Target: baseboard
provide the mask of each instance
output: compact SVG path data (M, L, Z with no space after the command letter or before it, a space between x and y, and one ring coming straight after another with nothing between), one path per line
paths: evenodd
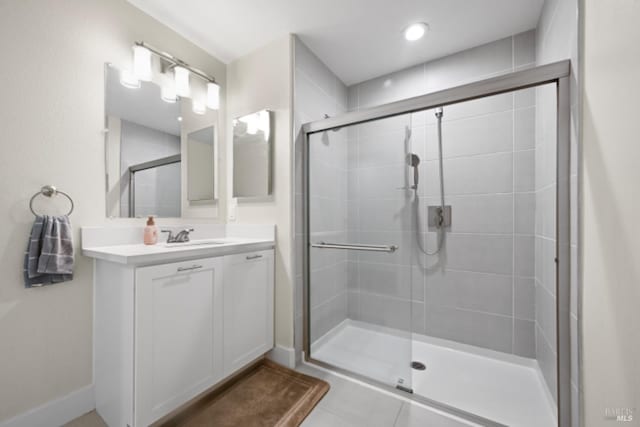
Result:
M88 385L71 393L66 396L53 400L7 420L0 422L0 427L42 427L61 426L82 415L95 409L95 398L93 385Z
M291 369L294 369L296 365L295 356L295 349L282 346L276 345L271 351L267 353L267 357L271 360L279 364L287 367Z

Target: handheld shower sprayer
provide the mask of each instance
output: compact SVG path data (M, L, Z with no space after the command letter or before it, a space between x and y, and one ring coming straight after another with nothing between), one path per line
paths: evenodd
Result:
M413 180L414 182L412 188L413 189L417 191L419 182L419 171L418 167L420 163L420 159L418 155L414 153L409 153L407 156L407 165L413 168Z
M450 217L451 207L445 205L444 192L443 152L442 139L442 128L443 108L439 107L435 109L435 114L437 121L438 166L439 170L439 178L440 202L439 206L429 206L428 209L430 214L429 223L433 223L437 230L437 240L435 250L431 252L426 250L420 236L422 233L421 229L420 208L420 199L418 189L418 167L421 159L414 153L407 154L407 161L408 165L414 168L414 186L412 187L415 191L414 199L417 240L418 247L424 254L432 256L438 254L442 248L444 239L444 228L450 225ZM433 210L434 215L430 216Z

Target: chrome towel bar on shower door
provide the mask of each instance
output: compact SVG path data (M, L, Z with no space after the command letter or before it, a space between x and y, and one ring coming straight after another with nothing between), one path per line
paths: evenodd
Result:
M320 242L318 243L311 243L310 246L315 248L330 249L357 250L364 251L368 251L383 252L392 253L396 251L399 247L396 245L378 245L356 244L348 244L334 243Z

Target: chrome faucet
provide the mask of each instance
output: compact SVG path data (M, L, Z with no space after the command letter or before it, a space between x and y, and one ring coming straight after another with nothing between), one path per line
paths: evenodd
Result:
M171 230L160 230L164 233L168 233L168 235L166 243L185 243L190 241L189 233L195 230L192 228L186 228L177 233L174 237Z

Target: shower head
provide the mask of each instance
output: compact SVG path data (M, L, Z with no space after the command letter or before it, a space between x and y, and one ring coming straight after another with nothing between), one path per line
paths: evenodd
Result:
M332 128L331 131L334 132L340 131L343 128L339 127L336 127L338 128ZM329 115L325 113L324 115L324 119L327 119L331 117L330 115L329 117Z
M417 167L420 163L420 159L418 155L414 153L409 153L407 156L407 164L412 167Z
M417 191L419 182L419 176L418 167L420 163L420 159L418 155L414 153L409 153L407 156L407 165L413 168L413 184L411 187L412 189Z

